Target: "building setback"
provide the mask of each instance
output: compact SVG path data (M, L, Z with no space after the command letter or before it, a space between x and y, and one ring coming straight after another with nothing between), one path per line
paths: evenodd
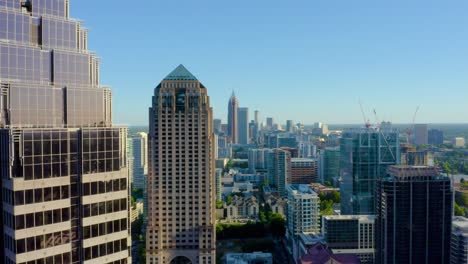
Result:
M131 241L130 233L129 188L126 153L127 128L112 126L111 99L111 90L99 84L99 61L95 55L87 50L87 30L76 20L69 17L69 0L2 1L0 3L0 190L2 198L0 232L0 263L131 263L130 249Z
M215 199L216 193L214 173L214 138L212 112L207 91L204 85L193 76L184 66L180 65L172 72L156 87L149 113L150 125L148 155L149 159L148 182L148 216L146 252L147 263L156 264L182 263L205 264L215 263Z
M387 176L377 180L376 196L375 245L376 253L375 263L380 264L417 263L426 264L450 264L450 252L452 209L453 205L452 198L453 192L449 178L440 174L436 168L425 166L407 166L400 165L389 167Z

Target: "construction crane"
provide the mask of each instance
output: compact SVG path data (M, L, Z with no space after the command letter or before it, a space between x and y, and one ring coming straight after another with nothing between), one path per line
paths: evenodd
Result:
M371 126L370 122L369 121L366 117L363 107L362 103L363 102L359 101L360 109L363 117L364 123L366 128L370 128Z
M411 127L407 128L406 132L407 136L407 144L410 145L411 145L411 138L412 132L414 129L415 125L415 121L417 114L419 110L419 105L416 109L415 114L414 112L413 118L411 123Z

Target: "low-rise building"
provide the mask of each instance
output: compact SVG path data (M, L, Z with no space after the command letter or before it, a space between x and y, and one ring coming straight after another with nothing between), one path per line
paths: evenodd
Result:
M144 211L144 205L143 200L139 200L135 202L131 209L131 223L135 222L143 213Z
M465 144L465 139L462 137L457 137L452 140L452 143L455 148L456 147L465 147L466 143Z
M271 195L265 200L268 205L269 205L271 210L273 213L277 213L283 216L286 216L287 204L287 199L285 198L273 195Z
M333 251L324 244L320 243L316 243L315 245L308 249L307 254L303 256L298 259L297 263L302 264L359 264L361 263L359 259L356 255L352 254L345 254L337 255L333 253Z
M226 203L225 208L226 216L226 220L231 221L249 219L258 219L259 209L259 205L256 198L254 196L246 197L239 196L235 195L232 200Z
M273 262L273 258L271 253L255 252L251 253L226 253L224 257L222 262L225 264L272 264Z
M374 246L375 215L330 215L322 217L322 232L328 247L330 247L336 255L345 254L356 254L360 259L362 263L373 263L375 251Z

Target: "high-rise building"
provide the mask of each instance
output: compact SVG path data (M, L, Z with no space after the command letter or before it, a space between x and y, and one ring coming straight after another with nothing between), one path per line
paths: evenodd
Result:
M213 128L215 133L218 134L222 132L222 123L221 119L214 119L213 122Z
M248 152L248 156L249 172L255 174L253 173L260 172L258 171L266 172L268 168L268 157L269 153L273 153L271 149L250 149Z
M206 87L191 74L184 66L180 65L173 71L156 87L150 110L150 125L148 154L149 158L148 188L149 208L148 216L146 252L147 263L161 264L190 263L197 263L202 264L215 263L215 202L216 190L215 186L214 153L213 142L214 138L212 112Z
M288 205L287 224L288 236L292 237L301 235L303 233L320 233L320 200L317 194L309 186L300 184L289 184L287 188Z
M260 114L258 110L255 110L254 113L254 121L258 126L260 123Z
M388 175L378 180L376 188L376 207L375 234L376 264L418 263L435 264L450 264L450 251L453 196L450 178L442 175L435 167L421 166L412 166L396 165L388 167Z
M18 1L2 0L0 4L0 177L1 207L0 230L0 263L125 263L131 263L130 249L129 186L126 153L127 128L112 126L111 99L111 89L100 86L99 77L99 59L87 49L87 31L81 23L69 16L69 0Z
M137 189L143 189L146 187L146 183L148 171L148 166L147 164L148 160L147 155L148 137L147 133L143 132L139 132L132 138L133 150L133 187Z
M240 107L242 108L238 108L238 143L241 144L249 144L250 139L249 132L249 111L247 107Z
M270 153L268 153L268 160L267 164L268 168L268 179L269 185L273 186L278 192L281 196L286 197L287 195L287 184L290 180L291 174L291 155L289 151L279 149L275 149Z
M287 120L286 123L286 132L294 132L294 124L293 120Z
M426 124L415 124L414 127L414 144L419 145L427 145L428 143L428 125Z
M323 151L320 157L320 164L319 169L320 167L321 180L323 183L327 182L332 184L334 186L339 186L340 168L340 147L326 147Z
M238 111L239 103L237 98L234 92L233 92L230 98L228 105L228 128L227 126L228 134L230 140L233 144L237 144L238 142Z
M322 232L329 247L333 250L334 254L340 255L345 254L354 254L358 255L362 263L374 263L374 241L375 219L375 215L328 215L322 217Z
M290 181L287 183L294 184L308 184L313 182L317 182L318 178L318 163L317 159L294 158L291 158L291 174Z
M453 264L468 263L468 218L458 216L453 218L452 224L451 245L451 258L450 263Z
M274 118L268 117L266 119L266 125L267 129L273 129L274 122L273 119Z
M400 160L399 135L395 130L384 131L373 128L362 128L364 129L351 130L344 132L340 142L340 151L341 159L340 166L342 182L340 186L342 198L341 205L341 213L346 215L348 214L363 215L374 214L374 205L375 183L377 179L386 175L386 170L389 165L399 164Z
M435 145L442 145L444 142L444 134L442 130L434 129L430 129L428 132L428 144Z
M134 176L133 169L134 164L133 149L133 142L132 138L127 135L126 147L127 163L128 173L129 177L128 178L130 183L133 183L133 174Z

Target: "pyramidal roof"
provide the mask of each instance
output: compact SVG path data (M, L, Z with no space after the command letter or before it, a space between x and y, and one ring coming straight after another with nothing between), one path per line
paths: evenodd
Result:
M197 80L197 78L191 73L181 64L169 74L163 79L165 80Z

